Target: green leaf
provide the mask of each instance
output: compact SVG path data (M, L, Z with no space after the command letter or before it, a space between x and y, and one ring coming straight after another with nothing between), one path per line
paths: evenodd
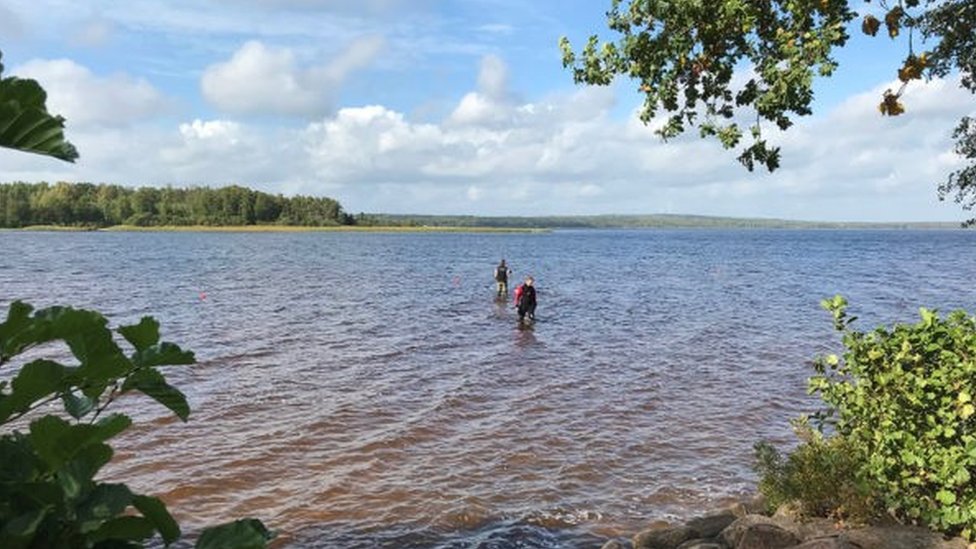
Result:
M43 469L43 465L36 457L26 436L18 432L0 437L0 479L0 483L20 484L32 481L37 477L39 469Z
M267 542L275 536L266 528L262 522L256 519L242 519L233 522L206 529L203 532L195 545L196 549L262 549L267 546Z
M167 342L162 343L150 346L136 352L133 356L133 362L140 367L151 366L176 365L186 365L195 363L195 359L194 354L190 351L183 351L178 345Z
M152 537L155 533L155 529L152 523L144 517L132 516L122 516L107 521L91 534L89 539L96 543L108 540L142 541Z
M120 327L118 331L137 351L141 351L159 342L159 324L152 316L144 316L138 324Z
M133 504L140 512L145 517L151 522L162 537L165 544L170 545L182 535L179 526L170 514L162 501L155 497L136 495L133 499Z
M4 421L12 415L26 411L35 403L55 393L62 388L66 369L63 365L49 360L35 360L23 366L11 384L12 392L0 401L0 422Z
M960 411L960 417L965 420L973 416L976 411L976 407L972 404L968 404L963 405Z
M182 420L186 421L190 413L190 408L185 396L182 392L167 383L163 375L154 368L145 368L139 370L127 379L123 387L123 393L135 388L158 402L176 414Z
M955 494L949 491L945 490L941 490L936 493L936 499L942 503L946 505L951 505L955 503L957 498Z
M50 511L50 507L44 507L39 509L35 509L11 518L5 523L0 531L0 547L7 549L19 549L29 547L36 533L38 527Z
M61 469L57 475L58 481L68 499L77 499L93 487L93 480L98 471L112 459L113 451L109 445L104 443L96 443L83 448L69 461Z
M108 381L122 376L133 368L128 359L114 341L104 316L94 311L79 310L68 307L51 307L35 312L33 325L29 331L32 341L39 343L61 339L66 343L73 354L81 364L73 373L77 378L85 381L89 387L103 387ZM97 396L97 392L86 389L85 394L89 396Z
M71 163L79 157L78 152L72 144L65 140L63 132L64 118L49 114L46 107L46 91L34 80L9 77L0 79L0 146L37 154L48 155Z
M79 396L71 392L66 392L61 396L66 410L74 419L80 419L89 413L95 408L96 402L95 400L83 394Z
M37 454L55 472L89 445L101 443L121 432L131 424L131 420L124 415L114 414L103 419L94 425L73 425L60 418L53 416L45 416L31 423L29 439Z
M0 364L23 351L24 347L32 343L29 338L24 337L25 332L29 332L32 322L29 316L34 307L20 301L15 301L9 306L7 318L0 326Z
M133 494L125 484L117 484L103 483L97 485L88 496L78 505L77 512L78 521L82 523L82 531L93 531L99 528L103 522L118 516L124 512L133 502Z

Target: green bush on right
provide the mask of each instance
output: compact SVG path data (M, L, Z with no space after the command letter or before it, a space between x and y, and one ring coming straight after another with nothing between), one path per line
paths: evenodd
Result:
M949 535L958 535L971 540L976 538L976 405L976 318L958 310L941 319L934 311L920 309L920 322L878 328L866 334L851 328L856 318L847 316L847 301L840 295L821 303L831 313L846 349L841 358L835 355L820 356L814 363L815 375L810 379L809 392L820 395L826 407L813 416L821 433L826 433L858 463L849 480L880 499L888 513L907 523L920 524ZM776 482L760 467L767 486L777 486ZM811 451L808 443L796 451Z

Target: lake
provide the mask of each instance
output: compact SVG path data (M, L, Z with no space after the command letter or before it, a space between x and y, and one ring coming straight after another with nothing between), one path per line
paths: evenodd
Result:
M188 395L194 411L185 425L142 397L123 399L118 409L132 414L137 423L116 441L117 453L105 476L162 497L187 531L243 516L257 516L280 533L277 547L548 548L598 547L609 537L631 535L651 520L685 518L751 493L757 480L751 469L752 445L763 438L785 447L793 442L788 420L817 406L805 391L812 357L841 350L820 299L845 294L862 330L893 321L915 321L919 306L976 311L976 233L963 231L591 230L534 234L178 233L58 233L0 232L0 307L18 298L39 306L62 304L99 309L117 326L151 313L162 322L163 337L196 351L199 365L168 370L168 378ZM493 300L492 268L504 256L518 280L531 273L538 289L538 321L531 330L519 330L511 303Z

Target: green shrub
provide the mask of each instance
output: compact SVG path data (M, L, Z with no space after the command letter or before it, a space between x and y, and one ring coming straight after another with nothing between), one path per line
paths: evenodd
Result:
M976 531L976 418L973 399L976 394L976 319L959 310L942 319L933 312L922 308L920 322L862 333L850 328L854 319L846 316L847 301L839 296L823 302L823 307L833 314L835 327L842 335L846 350L841 358L831 354L815 361L816 375L810 379L810 391L819 394L828 408L817 415L821 429L832 428L856 456L863 456L860 473L884 499L888 508L899 517L950 534L973 538Z
M784 504L795 505L802 515L810 517L830 517L853 522L867 522L881 513L879 503L868 485L858 478L860 461L843 437L835 436L826 438L819 432L814 430L803 420L793 425L802 443L785 457L772 445L762 442L756 444L756 469L760 476L759 490L765 497L769 509L773 510Z
M119 396L134 391L146 394L185 421L191 412L184 394L167 383L159 367L194 363L194 355L171 343L159 341L159 325L152 317L144 317L138 324L120 327L117 331L129 343L132 352L126 353L117 344L105 318L96 312L58 306L38 311L21 302L13 302L0 330L0 462L0 547L7 549L36 548L134 548L157 536L168 546L181 536L180 529L159 498L133 493L126 485L96 481L95 476L114 454L108 441L132 424L126 415L106 412ZM259 520L238 521L205 530L196 545L202 548L261 548L271 536ZM24 352L57 341L66 344L77 363L69 365L45 358L33 358L13 373L5 367ZM43 415L31 420L25 433L18 430L28 418L57 401L63 404L64 413Z

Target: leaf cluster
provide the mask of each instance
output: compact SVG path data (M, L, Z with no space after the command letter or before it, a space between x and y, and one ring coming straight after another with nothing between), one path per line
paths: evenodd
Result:
M630 77L645 96L640 118L647 124L662 110L669 116L656 132L666 140L681 134L691 127L698 127L700 136L715 138L727 149L740 148L739 161L751 171L759 164L773 172L780 164L780 148L769 144L761 132L764 122L783 130L789 129L796 117L811 114L814 77L829 77L838 66L832 52L846 44L848 24L859 17L855 4L864 12L859 29L866 35L876 36L883 27L889 39L907 36L907 52L897 74L902 83L900 89L884 91L878 110L884 115L895 116L906 112L900 100L908 82L926 77L944 76L958 69L963 87L976 92L976 3L971 0L759 0L613 0L607 16L609 29L619 38L605 42L594 34L577 54L567 38L560 39L564 67L572 69L575 82L608 86L618 74ZM964 167L943 186L968 197L975 195L971 175ZM915 37L932 46L930 52L915 52Z
M846 314L847 301L838 296L822 304L833 314L835 327L842 335L846 350L841 358L832 354L815 360L816 375L810 379L810 392L820 395L827 407L815 416L822 427L830 426L862 463L860 473L898 517L951 534L976 537L976 384L976 319L959 310L943 318L924 308L920 310L921 321L912 325L901 324L864 333L852 329L853 319Z
M663 0L614 0L608 16L609 28L622 35L618 42L602 42L594 35L578 56L567 39L562 38L563 65L572 68L576 82L608 85L616 74L626 75L639 82L639 89L646 95L640 118L648 123L662 109L670 115L658 133L665 139L677 136L689 127L698 125L702 137L716 136L725 148L736 148L744 137L743 120L755 119L747 123L752 143L743 149L739 159L751 171L757 163L772 171L779 167L779 149L768 145L761 135L761 121L768 121L783 131L793 125L793 117L810 114L814 76L830 76L837 66L831 51L847 42L846 24L856 16L845 0L697 0L678 2ZM742 83L734 83L732 75L751 66L752 71Z
M36 311L29 305L18 301L11 304L5 321L0 324L0 374L6 374L0 382L0 464L0 546L11 549L52 547L79 548L138 547L158 535L167 546L182 536L178 525L158 498L133 493L126 485L98 482L94 477L114 455L109 441L132 424L127 415L105 412L119 396L135 391L146 395L185 421L191 412L185 395L167 382L160 368L194 363L194 355L172 343L160 341L158 322L151 317L115 330L130 346L128 353L119 346L105 318L96 312L61 306ZM259 521L241 521L218 527L198 540L198 547L263 547L270 534ZM28 351L57 341L66 344L75 362L68 364L44 358L31 359L10 374L15 360ZM19 430L17 420L60 401L64 414L47 414L31 420L26 433Z
M65 121L63 117L49 114L46 107L47 94L35 80L12 77L3 77L3 66L0 62L0 146L54 157L66 161L73 162L79 156L75 147L64 139L63 129Z

